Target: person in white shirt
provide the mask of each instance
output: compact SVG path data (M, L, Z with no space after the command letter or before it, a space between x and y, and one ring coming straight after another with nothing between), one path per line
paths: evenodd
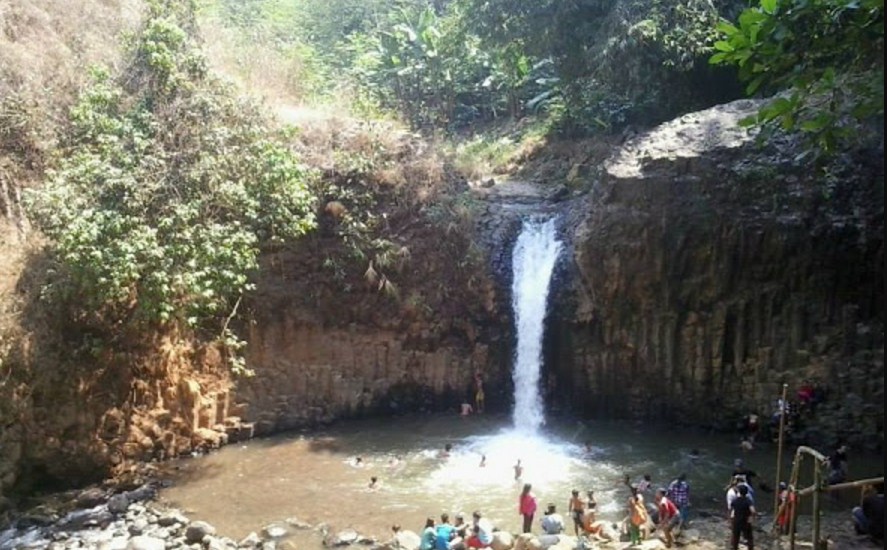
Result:
M556 512L556 505L552 503L548 504L544 515L541 521L541 526L544 533L550 535L557 535L563 533L565 528L564 521L561 515Z

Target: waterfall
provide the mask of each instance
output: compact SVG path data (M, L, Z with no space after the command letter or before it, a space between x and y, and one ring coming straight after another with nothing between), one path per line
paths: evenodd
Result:
M544 422L543 406L539 388L542 357L542 344L549 286L554 266L563 245L557 239L554 218L544 222L534 221L525 221L514 248L512 262L513 272L512 295L517 337L517 342L513 375L515 404L513 414L513 422L516 430L535 434Z

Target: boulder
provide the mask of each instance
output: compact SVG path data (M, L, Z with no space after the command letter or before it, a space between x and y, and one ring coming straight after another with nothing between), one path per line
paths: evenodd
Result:
M346 529L337 533L331 540L329 545L338 547L351 545L357 541L360 535L354 529Z
M187 526L185 533L185 538L188 543L197 543L203 541L204 537L215 534L216 530L213 526L206 522L202 521L196 521Z
M286 536L291 532L289 527L286 523L276 522L264 527L262 530L264 537L271 539L278 539Z
M126 550L165 550L165 542L161 539L148 536L136 536L130 539L126 547Z
M92 508L107 501L108 497L106 491L99 488L90 488L81 492L76 498L75 505L79 508Z
M419 535L412 531L408 530L401 530L395 534L391 542L395 545L394 547L404 550L418 550L421 544L421 539Z
M510 532L506 531L498 531L493 533L493 540L490 546L493 550L510 550L515 544L514 538Z
M248 535L238 543L238 547L243 548L255 548L259 546L262 541L259 535L254 532L252 532Z
M125 513L130 503L129 497L124 493L113 495L107 502L108 511L115 515Z
M522 533L516 537L514 544L514 550L542 550L543 548L541 543L537 537L530 533Z

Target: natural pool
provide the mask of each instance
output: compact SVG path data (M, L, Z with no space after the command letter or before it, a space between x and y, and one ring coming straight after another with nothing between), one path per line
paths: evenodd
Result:
M517 496L524 481L532 484L541 506L553 501L565 515L571 489L594 490L602 519L621 520L627 492L621 480L628 473L635 482L645 473L651 473L654 485L664 484L683 472L688 476L694 510L723 513L724 488L739 457L765 481L773 484L776 458L775 444L765 443L743 455L738 437L615 423L549 422L538 437L512 431L510 418L488 415L464 417L445 415L355 421L310 434L289 434L232 445L204 457L179 461L170 473L171 485L161 493L162 500L216 526L220 533L237 539L272 522L294 517L311 524L328 523L333 532L348 528L379 539L388 538L393 522L418 532L427 516L481 510L500 528L518 532ZM850 457L850 479L882 473L883 456ZM760 511L772 510L773 493L757 491ZM852 506L856 494L829 504L835 510ZM795 447L786 446L783 477L787 477ZM295 542L319 542L319 534L303 532ZM513 466L518 458L524 467L522 481L515 481ZM379 477L379 489L368 489L371 476ZM447 443L454 446L448 458L439 456ZM692 449L699 449L699 459L689 457ZM362 457L363 466L354 466L357 457ZM585 451L586 441L591 443L591 453ZM479 466L483 455L487 464Z

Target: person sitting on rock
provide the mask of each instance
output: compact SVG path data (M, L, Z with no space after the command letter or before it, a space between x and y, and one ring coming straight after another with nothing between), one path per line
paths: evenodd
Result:
M456 514L453 525L453 536L448 545L448 550L463 550L466 546L466 542L471 532L471 526L465 522L465 518L464 513L460 512Z
M885 517L884 496L883 492L879 493L872 485L867 485L863 488L861 505L853 508L852 513L853 520L856 533L860 535L869 535L875 543L883 544L884 535Z
M541 526L544 534L553 535L558 535L564 532L565 527L563 517L556 512L556 505L552 503L549 503L542 519L541 520Z
M482 516L480 510L473 512L473 520L472 533L468 539L467 544L469 548L485 548L489 547L493 540L493 528L489 520Z
M426 518L425 525L421 536L419 550L434 550L437 536L435 526L435 520L432 517Z
M589 499L586 505L586 509L583 518L583 529L584 533L596 540L606 541L610 541L615 538L607 528L606 522L602 521L596 519L596 502L593 496L593 491L588 491Z

